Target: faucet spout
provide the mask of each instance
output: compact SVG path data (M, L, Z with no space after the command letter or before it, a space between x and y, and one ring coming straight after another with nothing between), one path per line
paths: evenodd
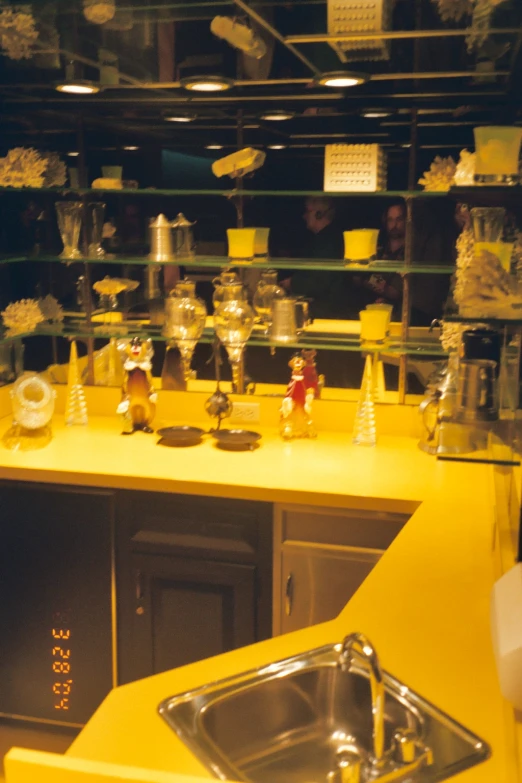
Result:
M383 675L377 654L373 646L366 636L360 633L352 633L343 640L339 663L343 670L349 670L355 654L364 659L368 667L371 692L373 728L372 734L374 763L378 766L384 761L384 717L385 695Z

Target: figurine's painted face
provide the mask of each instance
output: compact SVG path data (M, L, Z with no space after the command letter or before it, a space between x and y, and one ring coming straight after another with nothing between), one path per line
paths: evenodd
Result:
M290 360L289 365L296 374L302 371L305 365L305 360L300 356L295 356Z
M133 358L139 358L141 354L142 350L142 344L138 337L137 339L132 339L130 346L130 352Z

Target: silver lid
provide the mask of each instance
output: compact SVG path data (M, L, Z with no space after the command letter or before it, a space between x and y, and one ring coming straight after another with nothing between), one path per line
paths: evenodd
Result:
M176 217L170 224L170 228L177 228L190 227L194 225L196 221L190 222L180 211Z
M149 225L150 228L170 228L170 221L166 218L164 214L160 214L155 218L150 220Z

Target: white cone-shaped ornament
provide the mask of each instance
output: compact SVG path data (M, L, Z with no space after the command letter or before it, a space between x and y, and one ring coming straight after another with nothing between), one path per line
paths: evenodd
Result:
M353 440L354 445L361 445L372 446L376 445L376 428L374 404L374 384L372 366L372 359L369 353L366 358L361 389L354 423Z
M73 340L71 344L70 358L68 376L67 393L65 413L65 421L66 425L86 425L88 422L87 408L84 390L81 383L78 365L78 359L76 342Z

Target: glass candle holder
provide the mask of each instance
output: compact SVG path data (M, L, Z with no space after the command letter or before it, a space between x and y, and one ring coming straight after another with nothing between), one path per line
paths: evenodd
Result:
M498 258L503 268L509 273L511 269L511 261L514 247L514 243L496 242L475 242L474 247L474 253L475 257L480 256L483 251L489 252Z
M487 126L474 129L476 153L475 184L513 185L519 183L519 157L522 138L522 128L507 126Z
M228 256L236 261L251 262L255 256L256 234L256 228L241 228L239 229L227 229L228 247Z
M357 229L355 230L343 232L344 242L344 256L346 261L361 263L368 263L376 258L377 250L377 244L379 232L377 229Z
M497 242L501 240L504 225L505 211L504 207L477 207L470 210L471 223L475 242Z
M389 317L388 313L384 310L364 310L359 312L361 324L361 342L367 342L379 344L384 343L386 336Z

